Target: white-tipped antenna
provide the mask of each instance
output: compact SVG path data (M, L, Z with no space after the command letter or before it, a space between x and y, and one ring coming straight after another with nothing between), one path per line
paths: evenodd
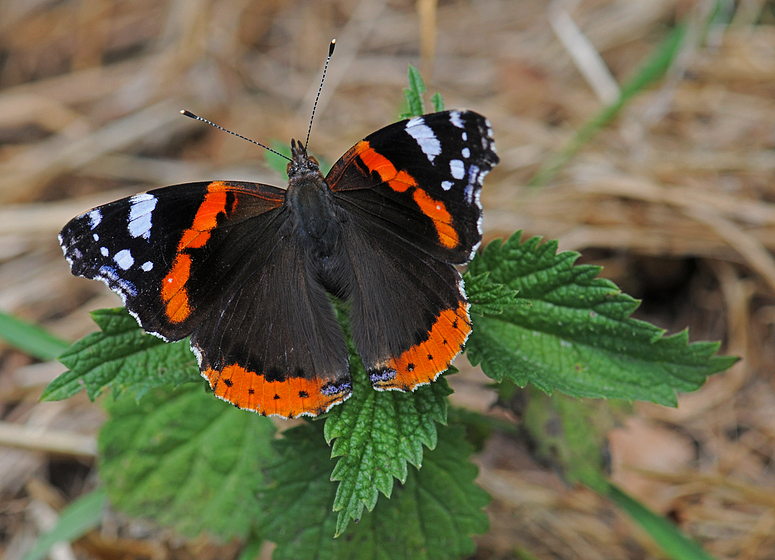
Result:
M275 154L280 156L289 161L293 161L285 155L265 145L220 126L189 111L185 110L181 110L180 113L187 117L204 122L218 129L230 134L259 146Z
M307 137L305 143L305 150L306 150L310 136L312 123L314 118L315 112L322 89L325 78L328 65L334 51L335 47L336 39L332 39L330 44L327 58L325 63L321 80L319 88L314 102L311 116L309 124Z

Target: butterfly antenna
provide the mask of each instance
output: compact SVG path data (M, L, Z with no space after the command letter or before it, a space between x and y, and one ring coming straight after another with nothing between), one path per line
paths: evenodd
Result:
M314 102L311 116L309 124L307 137L305 143L305 150L306 150L310 136L312 123L314 118L315 112L319 99L322 89L326 74L327 69L331 58L335 48L336 39L332 39L330 44L327 58L325 63L321 80L319 88Z
M181 110L180 113L187 117L204 122L220 130L257 145L273 153L280 156L289 161L293 161L285 155L265 145L244 136L222 127L187 110Z

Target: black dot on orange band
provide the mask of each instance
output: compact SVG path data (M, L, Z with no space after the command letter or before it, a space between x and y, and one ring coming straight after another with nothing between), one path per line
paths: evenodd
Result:
M276 400L279 400L281 397L277 394L275 394L273 398Z
M415 368L415 364L413 363L409 363L407 366L407 370L410 372L414 370Z
M428 353L427 358L429 361L433 361L433 357L430 353L429 355Z
M452 328L454 329L458 329L458 319L455 319L452 323Z
M225 379L223 380L224 384L228 387L231 387L233 384L231 380L229 379Z
M299 397L302 398L308 398L309 396L307 392L305 391L300 391L299 393Z
M444 339L443 342L444 345L448 345L448 343L447 339Z
M248 391L249 394L254 394L255 392L255 390L251 388Z

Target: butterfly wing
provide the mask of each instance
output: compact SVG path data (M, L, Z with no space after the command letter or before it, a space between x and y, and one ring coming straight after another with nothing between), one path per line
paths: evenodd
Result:
M192 334L191 344L200 361L203 374L210 382L216 395L244 409L256 410L263 414L290 417L319 414L349 397L352 391L349 370L349 357L345 341L328 296L311 271L303 248L289 230L281 230L261 241L262 249L246 259L251 262L231 278L229 288L224 291L213 312Z
M164 187L105 205L72 219L60 232L60 241L73 274L103 281L123 298L127 308L145 330L170 341L189 336L203 375L208 379L216 394L242 408L283 416L315 415L348 397L350 389L346 346L322 287L304 271L303 260L289 237L283 190L266 185L236 182L211 182Z
M479 114L468 111L446 111L398 122L376 132L357 144L332 168L326 179L339 203L352 217L343 226L349 230L342 236L355 275L352 311L353 339L376 388L408 390L433 380L461 350L471 328L461 276L454 265L468 263L481 239L481 205L479 200L483 177L498 163L489 122Z

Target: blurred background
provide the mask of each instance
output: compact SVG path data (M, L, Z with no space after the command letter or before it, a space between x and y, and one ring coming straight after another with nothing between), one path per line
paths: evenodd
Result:
M559 239L561 250L580 250L583 262L605 265L604 275L644 302L636 315L674 333L689 327L691 340L722 340L722 351L744 357L731 371L713 377L699 392L682 396L676 410L636 402L632 415L608 433L606 452L614 481L656 511L669 517L719 558L775 559L775 389L773 385L775 298L775 2L758 0L211 0L0 0L0 310L41 325L70 342L96 329L87 311L121 304L102 284L72 277L55 236L70 218L96 205L154 187L196 180L241 179L285 185L287 180L267 167L261 149L178 114L183 107L265 144L304 137L329 40L338 40L310 139L311 151L332 163L360 138L397 119L409 62L421 69L430 92L442 92L448 108L469 108L485 114L492 122L501 163L486 179L483 193L485 242L515 232ZM95 485L95 435L104 417L83 394L63 402L38 403L42 388L65 368L0 344L0 556L16 560L65 505ZM550 464L537 460L523 434L494 434L476 457L482 486L493 496L490 533L478 536L477 558L645 559L662 557L653 542L607 501L586 489L568 485ZM110 512L99 531L73 547L81 558L231 558L239 551L239 543L185 542L164 530ZM484 374L458 359L461 374L451 377L454 404L513 423L518 419L513 406L499 406Z

